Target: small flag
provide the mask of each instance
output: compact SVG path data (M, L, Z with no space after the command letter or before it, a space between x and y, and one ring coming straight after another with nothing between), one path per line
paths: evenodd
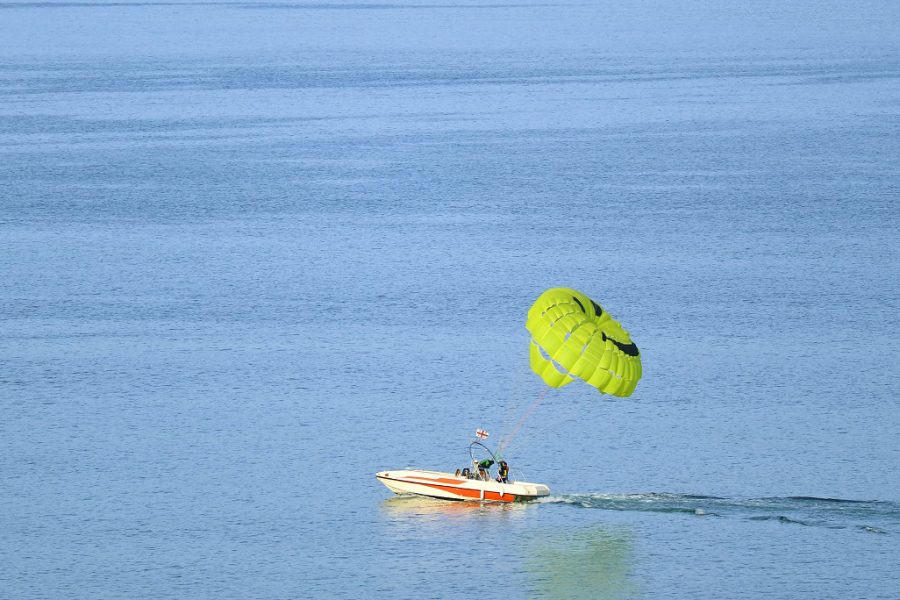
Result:
M477 429L475 433L476 436L481 439L485 439L489 437L489 433L485 430L483 429Z

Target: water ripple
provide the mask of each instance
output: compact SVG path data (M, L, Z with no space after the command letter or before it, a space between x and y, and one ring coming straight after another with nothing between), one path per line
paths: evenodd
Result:
M833 528L853 528L872 533L886 534L900 524L900 504L886 501L872 501L806 496L751 498L742 499L692 494L677 494L661 492L610 494L594 493L551 496L541 500L542 503L567 505L605 510L664 513L681 513L707 517L729 517L755 521L774 521L787 524Z

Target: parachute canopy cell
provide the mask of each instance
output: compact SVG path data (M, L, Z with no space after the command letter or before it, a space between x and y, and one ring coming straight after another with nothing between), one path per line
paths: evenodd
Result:
M599 305L583 293L567 288L553 288L545 291L537 299L528 312L526 327L531 334L530 355L531 368L550 387L562 387L577 378L596 388L602 393L625 397L632 394L642 374L641 358L638 348L632 341L628 332Z

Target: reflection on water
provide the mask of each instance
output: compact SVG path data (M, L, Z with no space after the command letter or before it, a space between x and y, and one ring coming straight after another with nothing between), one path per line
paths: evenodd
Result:
M522 515L527 511L536 509L536 505L522 502L509 503L487 502L475 502L444 500L411 495L389 497L381 503L382 512L390 517L403 518L426 516L435 516L453 518L505 518Z
M610 530L593 527L588 529L542 537L533 541L526 566L534 579L535 586L542 598L576 599L581 598L604 599L614 599L630 597L637 590L629 577L633 561L633 542L630 532L619 530Z

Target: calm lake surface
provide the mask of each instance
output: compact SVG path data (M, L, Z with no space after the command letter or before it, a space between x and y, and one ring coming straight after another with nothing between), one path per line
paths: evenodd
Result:
M0 596L7 598L486 598L895 599L900 591L900 3L885 1L368 3L369 2L0 2ZM572 286L594 297L629 329L643 353L644 379L629 399L610 399L579 383L549 392L528 367L527 309L542 290ZM411 466L448 471L465 465L467 441L482 426L495 443L521 425L505 453L516 476L549 484L553 494L543 502L510 506L474 505L395 497L373 478L376 471Z

